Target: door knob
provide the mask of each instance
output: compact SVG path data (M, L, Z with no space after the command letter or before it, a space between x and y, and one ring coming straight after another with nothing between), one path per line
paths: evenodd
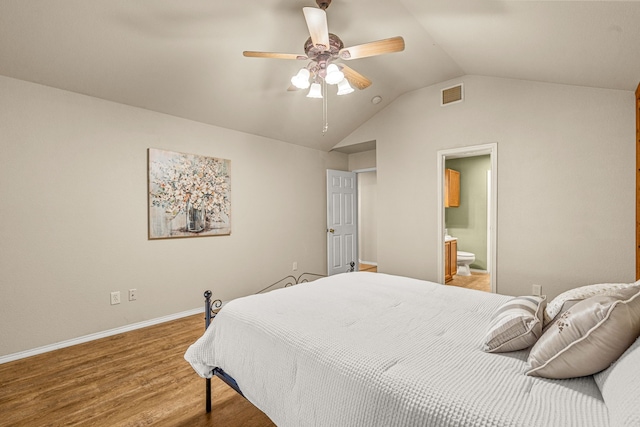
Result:
M328 229L327 231L331 233L334 233L336 231L333 229Z

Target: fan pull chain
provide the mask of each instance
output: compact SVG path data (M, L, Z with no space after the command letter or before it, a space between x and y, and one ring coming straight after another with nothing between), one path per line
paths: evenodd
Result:
M327 106L328 100L328 94L326 81L323 78L322 82L323 90L323 118L324 124L322 134L323 132L323 136L327 133L328 129L328 115L327 110L328 110Z

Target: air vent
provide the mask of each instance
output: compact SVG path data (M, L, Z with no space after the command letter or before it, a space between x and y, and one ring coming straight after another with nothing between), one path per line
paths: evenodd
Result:
M453 103L462 102L463 98L463 84L461 84L443 89L442 88L441 95L441 105L443 106L448 105Z

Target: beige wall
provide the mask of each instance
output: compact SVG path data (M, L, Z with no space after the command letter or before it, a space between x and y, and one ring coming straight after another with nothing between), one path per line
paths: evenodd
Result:
M348 163L349 171L353 171L363 169L368 169L376 167L376 150L370 150L368 151L350 154L348 157Z
M249 293L291 272L292 261L298 261L299 271L326 271L325 200L325 169L352 169L345 154L322 152L3 77L0 77L0 327L0 356L199 307L204 288L226 300ZM436 281L436 230L436 150L490 142L498 142L498 292L512 295L528 293L535 282L550 296L579 285L608 281L632 281L634 277L635 160L634 93L472 76L405 94L347 138L343 144L377 140L378 242L378 270ZM232 159L232 236L152 241L147 240L146 150L150 147ZM465 82L465 102L442 108L439 104L440 89L461 81ZM109 306L109 291L121 290L123 304ZM126 289L136 287L139 295L137 302L126 302Z
M347 170L347 154L327 153L8 78L0 76L0 356L26 350L200 307L204 289L213 289L214 295L225 300L254 292L292 272L292 262L298 261L298 272L326 273L326 168ZM232 211L232 236L148 241L147 236L147 148L155 148L231 159ZM118 290L122 292L122 304L110 306L109 293ZM127 289L138 289L138 301L127 302Z
M586 284L611 281L634 281L634 225L635 193L634 92L608 90L474 76L466 77L404 94L338 145L377 140L378 225L378 271L437 281L437 150L494 142L498 144L498 197L497 286L500 293L514 295L530 293L533 282L542 285L544 293L552 297L567 289ZM465 102L442 107L439 102L440 89L464 81Z

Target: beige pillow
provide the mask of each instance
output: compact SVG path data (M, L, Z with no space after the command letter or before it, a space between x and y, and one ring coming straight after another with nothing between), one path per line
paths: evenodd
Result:
M640 391L640 338L638 338L612 366L594 375L594 379L600 390L610 416L610 425L615 426L640 426Z
M640 287L640 281L632 283L608 283L594 284L571 289L562 293L550 301L545 308L544 317L544 327L546 327L560 315L578 302L597 295L607 295L612 292L616 292L617 290L635 286Z
M498 308L494 314L484 339L483 350L487 352L509 352L528 348L532 346L542 334L542 319L547 297L529 296L523 296L511 299Z
M562 314L556 321L542 336L532 348L528 359L529 369L526 375L555 379L571 378L594 374L610 366L634 341L640 334L640 287L629 287L604 296L600 295L583 300Z

